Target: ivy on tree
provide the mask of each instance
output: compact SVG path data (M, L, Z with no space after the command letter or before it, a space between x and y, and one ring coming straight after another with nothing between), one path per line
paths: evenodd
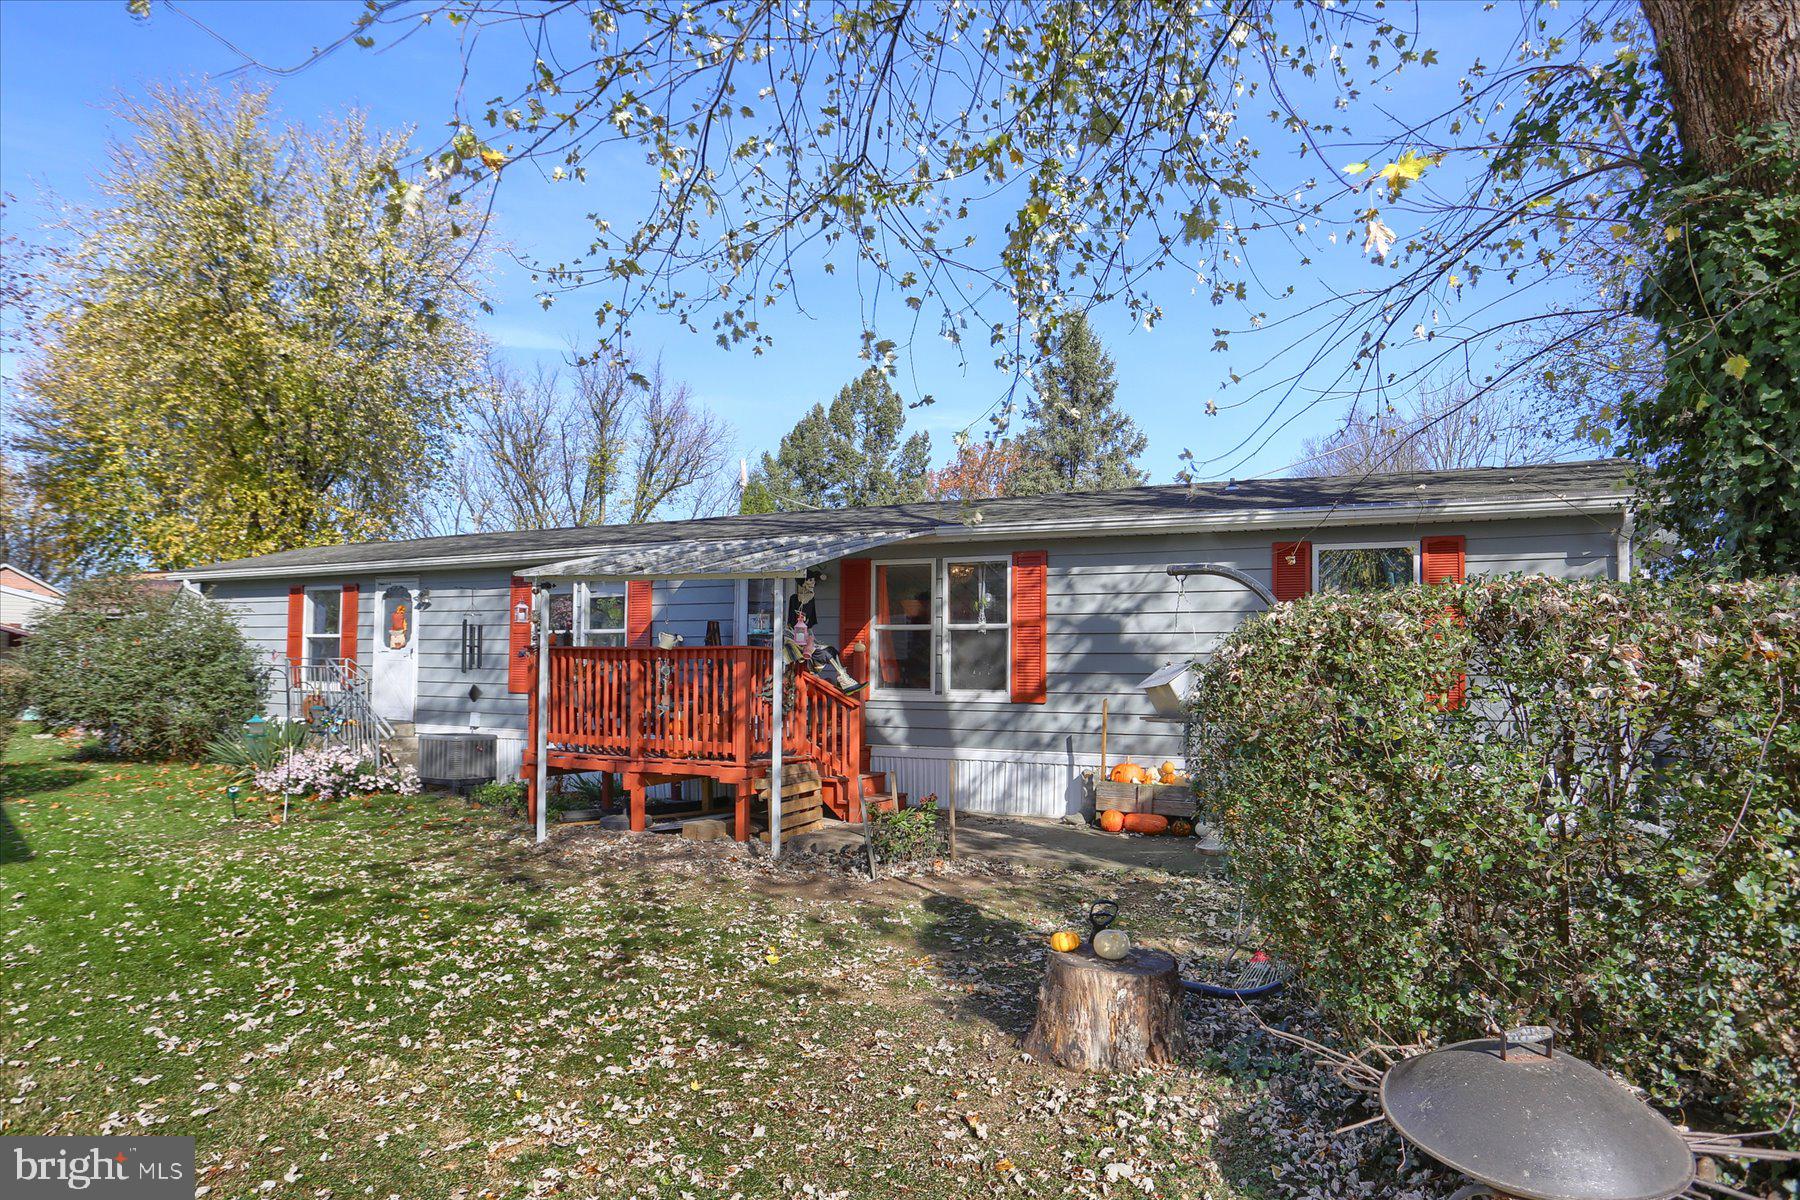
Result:
M1787 184L1768 188L1764 181L1800 178L1800 149L1785 126L1764 137L1743 136L1745 156L1724 173L1669 181L1657 210L1667 248L1660 267L1643 282L1640 312L1656 324L1667 360L1661 389L1628 393L1622 408L1625 452L1644 462L1652 516L1691 556L1691 564L1722 574L1742 576L1800 573L1800 274L1800 194Z

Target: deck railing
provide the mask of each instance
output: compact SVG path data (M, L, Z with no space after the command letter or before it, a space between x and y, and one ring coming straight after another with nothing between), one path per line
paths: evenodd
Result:
M558 647L550 649L547 742L550 751L601 758L750 766L769 759L771 650L761 647L626 648ZM822 774L855 778L861 766L863 728L860 702L813 674L794 667L785 675L783 755L817 762Z
M784 715L784 751L817 762L823 775L844 777L853 782L858 780L862 765L863 720L860 700L847 695L818 675L803 672L796 676L796 686L792 695L792 712Z

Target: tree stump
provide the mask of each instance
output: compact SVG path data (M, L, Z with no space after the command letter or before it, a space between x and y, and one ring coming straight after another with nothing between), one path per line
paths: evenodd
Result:
M1096 956L1087 942L1074 952L1050 952L1039 995L1036 1019L1023 1048L1037 1060L1073 1069L1111 1072L1176 1061L1182 1044L1182 991L1177 964L1170 954L1136 947L1124 958L1113 962Z

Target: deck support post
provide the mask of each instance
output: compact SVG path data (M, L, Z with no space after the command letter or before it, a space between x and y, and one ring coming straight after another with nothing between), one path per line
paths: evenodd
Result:
M534 753L535 841L540 844L547 840L547 780L548 776L547 725L550 717L549 704L550 678L549 591L541 581L533 587L539 626L539 638L536 689L537 697L534 736Z
M787 579L779 578L774 581L774 633L771 644L771 676L770 767L768 795L770 847L771 857L778 859L781 851L783 761L783 741L785 642L787 631Z
M749 840L749 817L750 803L753 787L749 782L739 782L733 786L734 802L734 839L741 844Z
M623 773L622 778L623 786L626 790L629 815L629 827L632 832L641 833L647 829L647 807L643 775L634 773Z

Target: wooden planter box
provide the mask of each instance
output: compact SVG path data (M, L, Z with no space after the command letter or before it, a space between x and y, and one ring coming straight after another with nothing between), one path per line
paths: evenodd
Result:
M1190 784L1129 784L1096 779L1093 784L1096 811L1113 811L1161 815L1173 819L1193 819L1195 800Z

